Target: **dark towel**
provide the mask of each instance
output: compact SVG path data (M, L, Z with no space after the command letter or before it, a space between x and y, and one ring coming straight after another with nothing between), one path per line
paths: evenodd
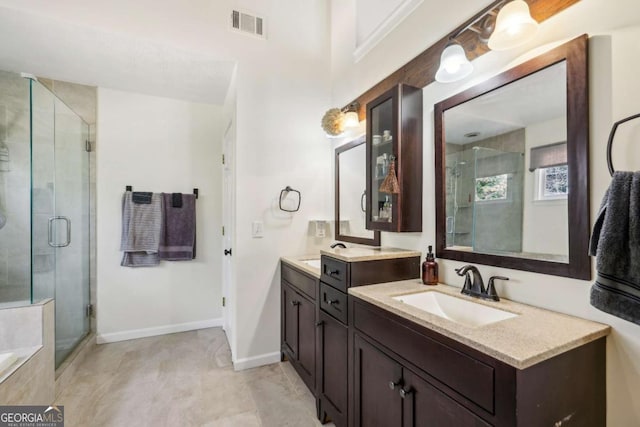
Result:
M181 208L182 206L182 194L180 193L172 193L172 207L175 208Z
M133 203L140 204L151 204L152 196L153 193L149 192L133 192L132 195L132 199Z
M590 255L595 255L598 274L591 291L591 304L600 310L640 325L640 172L616 172L602 202L594 227L590 245Z
M153 194L149 204L137 204L132 201L133 195L128 190L123 197L121 246L120 250L124 252L121 265L131 267L155 266L159 264L158 250L161 238L162 226L162 199L161 194Z
M172 203L173 195L169 193L163 193L164 208L164 224L159 249L159 253L160 259L173 261L186 260L191 260L195 258L196 215L195 208L195 195L191 194L182 194L182 207L178 208L173 207Z

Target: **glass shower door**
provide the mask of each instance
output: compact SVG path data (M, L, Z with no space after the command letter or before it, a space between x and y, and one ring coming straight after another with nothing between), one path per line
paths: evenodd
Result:
M68 107L38 82L32 81L32 142L33 148L32 171L33 246L33 284L34 300L51 297L55 298L56 347L55 356L57 368L89 331L90 325L87 310L89 299L89 157L85 147L89 129L87 124Z

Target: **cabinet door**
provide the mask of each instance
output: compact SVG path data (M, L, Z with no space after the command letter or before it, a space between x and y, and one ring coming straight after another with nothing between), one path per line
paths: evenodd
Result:
M367 105L367 120L369 128L368 137L367 175L369 191L368 221L367 228L374 229L391 230L397 215L397 208L395 204L398 198L391 194L380 191L380 186L388 175L392 164L396 169L398 152L397 147L398 138L397 95L395 89L391 91Z
M329 315L320 311L321 329L321 373L320 386L322 410L328 414L337 427L347 426L348 386L348 330L347 326L334 319Z
M281 300L282 304L281 310L282 312L282 331L283 349L290 353L289 356L296 360L298 359L298 300L300 299L296 292L290 287L288 285L282 284L281 288L282 296Z
M378 350L359 336L355 334L354 351L354 382L355 386L354 413L355 426L360 427L400 427L402 423L402 400L400 396L400 392L402 385L402 369L399 364Z
M381 95L367 104L367 168L366 172L368 201L366 225L366 229L399 232L422 231L422 164L423 160L422 149L422 89L400 84ZM393 187L388 185L389 181L385 182L387 178L396 183Z
M313 391L315 385L315 334L316 329L315 322L315 304L301 295L298 299L299 303L298 307L298 353L297 353L299 365L307 374L309 378L304 380Z
M415 374L411 371L405 368L403 372L404 385L403 412L403 427L491 427L486 422Z

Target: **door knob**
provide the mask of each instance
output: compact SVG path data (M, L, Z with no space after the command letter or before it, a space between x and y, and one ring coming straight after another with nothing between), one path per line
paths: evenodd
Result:
M225 249L224 251L224 255L232 255L232 249Z

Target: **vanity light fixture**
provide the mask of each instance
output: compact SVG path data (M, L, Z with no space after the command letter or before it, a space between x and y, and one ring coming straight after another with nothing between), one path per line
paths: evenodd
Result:
M480 12L452 33L449 38L449 43L442 53L439 67L435 76L435 80L442 83L448 83L458 81L472 74L473 66L467 57L464 48L454 40L467 30L476 32L479 42L487 43L490 50L507 50L518 46L530 40L537 33L538 23L531 17L528 4L523 0L503 0L497 2ZM496 18L496 11L499 7L499 11Z
M353 128L357 128L359 125L359 118L358 113L359 103L354 102L342 110L345 115L344 120L344 128L346 129Z
M506 4L500 11L497 17L494 31L488 41L488 45L491 50L505 50L513 48L523 44L536 35L538 27L538 24L531 16L528 4L522 0L515 0Z
M435 78L437 82L447 83L454 82L465 78L473 72L473 66L466 56L466 54L463 48L460 44L453 42L446 47L442 53L439 68L436 73Z

